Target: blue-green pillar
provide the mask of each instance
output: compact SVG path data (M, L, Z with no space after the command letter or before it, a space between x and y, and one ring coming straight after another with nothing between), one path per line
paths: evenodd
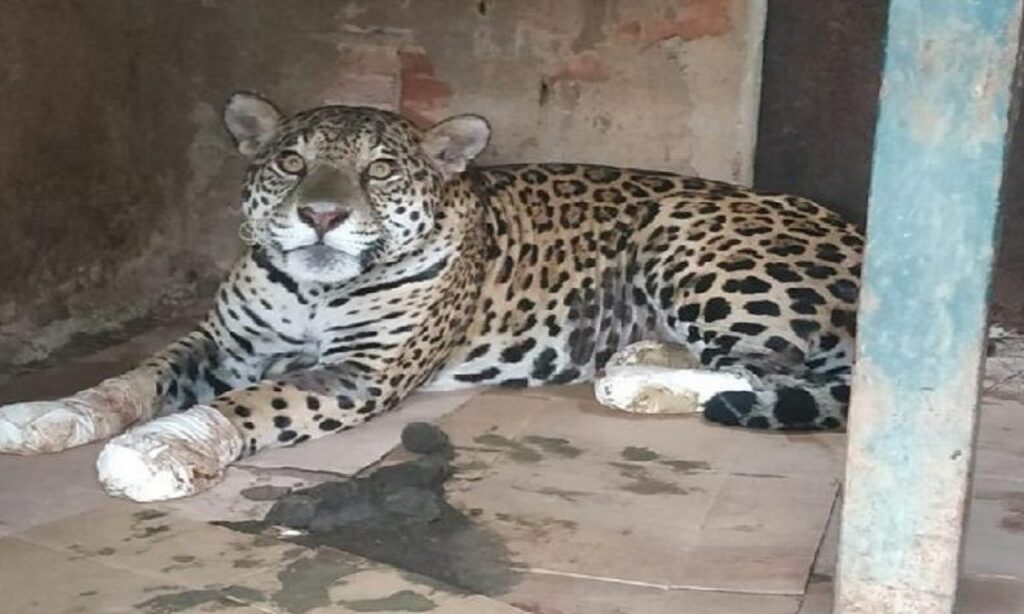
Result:
M997 218L1021 20L1021 0L891 0L868 217L867 242L860 307L857 365L855 369L835 611L841 614L948 613L953 611L970 483L989 292L996 249Z

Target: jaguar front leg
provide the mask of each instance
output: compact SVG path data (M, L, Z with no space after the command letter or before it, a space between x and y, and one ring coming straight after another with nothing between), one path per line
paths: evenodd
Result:
M413 385L401 378L366 369L361 363L345 363L340 365L304 371L222 394L207 404L154 420L111 440L101 453L97 462L100 481L109 493L139 501L152 501L187 496L203 491L221 480L227 467L240 457L254 454L263 448L287 446L351 428L394 406Z
M238 382L228 364L229 360L204 331L200 329L183 337L135 368L68 397L56 400L17 403L0 407L0 452L25 455L58 451L107 438L120 433L133 424L145 421L162 412L185 408L208 399Z

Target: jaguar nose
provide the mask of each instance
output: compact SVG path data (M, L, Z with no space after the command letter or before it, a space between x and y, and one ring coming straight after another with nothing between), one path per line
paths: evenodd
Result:
M350 211L335 207L323 209L317 208L313 206L302 206L297 209L298 216L301 221L314 229L320 237L341 224L349 217Z

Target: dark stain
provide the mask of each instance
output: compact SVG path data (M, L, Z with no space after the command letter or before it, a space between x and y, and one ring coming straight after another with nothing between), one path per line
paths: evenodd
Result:
M525 436L522 441L533 445L548 453L568 458L574 458L579 456L582 452L582 450L573 446L569 445L569 441L563 438L556 438L536 436Z
M376 599L354 600L341 602L349 609L358 612L424 612L436 609L437 603L411 590L402 590L386 597Z
M199 589L180 591L154 597L141 603L135 604L135 608L149 614L174 614L179 612L194 611L201 606L205 606L203 611L211 611L215 609L226 609L244 607L250 602L264 600L263 594L253 589L241 586L232 585L219 589Z
M542 460L542 456L534 450L522 444L495 433L489 433L474 438L474 442L484 445L499 448L506 448L509 452L509 457L514 460L520 462L537 462Z
M663 460L659 463L685 474L690 474L709 471L712 469L709 463L702 461L680 460Z
M97 554L104 556L108 556L112 555L117 551L111 547L104 547L97 550Z
M569 502L575 502L582 497L587 497L593 494L588 492L580 491L576 491L561 489L547 487L534 491L540 494L554 496Z
M252 542L252 546L259 548L278 546L280 542L274 538L268 537L264 535L257 535ZM243 550L245 547L243 544Z
M170 525L159 525L152 527L143 527L141 533L135 536L139 538L145 539L170 531Z
M168 512L156 510L143 510L133 514L133 518L138 521L147 521L163 517L168 515Z
M1007 514L1000 520L999 526L1008 532L1016 534L1024 534L1024 492L1009 492L1003 494L1001 498L1003 502L1004 508Z
M259 534L273 526L285 526L302 530L303 534L282 539L309 547L328 546L431 578L455 588L490 595L503 594L518 578L511 566L508 552L500 538L483 527L477 527L466 514L450 505L445 497L444 482L451 476L451 464L442 454L421 457L405 463L380 467L367 475L347 480L322 483L307 489L293 491L276 502L262 521L215 523L240 531ZM477 439L482 443L510 450L512 457L525 455L523 446L493 433ZM311 597L304 597L294 607L320 602L326 594L325 588ZM344 571L340 568L332 572L319 572L319 580L303 580L314 587L323 585L332 573ZM300 559L290 567L292 575L303 569L316 571ZM285 590L274 601L290 598ZM539 460L540 454L526 448L534 456Z
M312 556L295 560L279 571L277 575L282 587L271 596L273 603L291 614L302 614L311 610L332 605L329 595L329 588L339 580L362 569L362 561L345 553L326 548L320 548Z
M620 454L625 460L632 461L650 461L658 458L658 454L645 447L629 446L624 448Z
M171 557L173 561L184 564L191 563L196 561L196 557L189 555L175 555Z
M529 531L532 538L539 540L549 538L552 532L556 530L561 531L576 531L579 525L574 521L549 517L537 518L532 518L504 513L498 513L494 515L498 521L516 525Z
M651 477L648 473L646 466L628 463L611 462L610 465L619 469L620 475L632 481L621 488L634 494L646 495L669 494L678 495L685 495L693 489L684 489L675 483Z
M283 487L267 485L263 485L244 489L239 493L244 497L252 501L267 501L276 500L288 494L291 490L289 487Z

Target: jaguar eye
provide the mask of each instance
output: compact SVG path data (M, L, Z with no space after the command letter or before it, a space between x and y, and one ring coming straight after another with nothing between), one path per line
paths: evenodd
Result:
M366 174L370 179L381 180L389 178L397 172L397 163L392 160L380 159L370 163L366 170Z
M305 159L299 154L293 151L286 151L279 156L277 160L278 167L285 173L293 175L299 175L304 173L306 169Z

